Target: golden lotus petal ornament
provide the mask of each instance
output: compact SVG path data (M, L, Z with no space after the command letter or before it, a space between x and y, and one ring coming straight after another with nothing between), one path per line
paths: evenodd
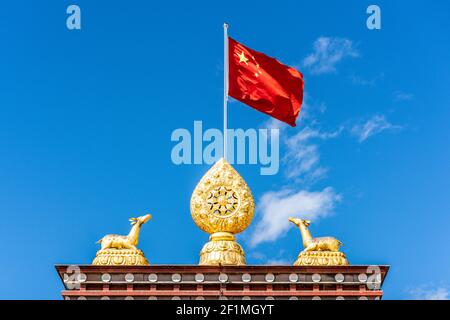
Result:
M251 191L243 179L238 173L226 160L222 158L212 167L208 171L199 182L194 191L191 198L190 208L192 217L197 226L204 231L210 234L210 240L203 248L200 254L200 265L245 265L245 254L242 248L235 240L234 234L244 231L251 223L254 213L254 200Z
M107 249L103 250L99 250L97 253L95 258L92 263L93 265L108 266L129 266L149 265L148 261L141 250L123 249L122 250L116 249Z

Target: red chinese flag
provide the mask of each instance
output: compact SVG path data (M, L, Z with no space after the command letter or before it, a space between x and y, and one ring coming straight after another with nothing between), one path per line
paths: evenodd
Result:
M246 47L229 37L229 95L235 99L294 127L296 126L295 122L299 114L303 98L303 77L301 73L294 68L284 65L277 60L266 55Z

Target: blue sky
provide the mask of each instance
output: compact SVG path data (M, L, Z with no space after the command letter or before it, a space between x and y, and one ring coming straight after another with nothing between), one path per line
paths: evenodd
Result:
M174 165L171 160L171 132L178 128L192 129L194 120L202 120L204 128L220 128L222 123L223 48L222 23L228 21L232 38L298 68L304 74L306 97L298 127L290 129L239 103L229 104L230 128L280 127L281 163L277 176L261 176L258 165L235 165L252 190L256 200L256 214L251 227L239 236L249 264L292 263L301 248L300 236L295 228L286 226L284 216L292 211L312 218L312 235L333 235L345 243L343 249L352 264L388 264L392 266L384 287L386 299L450 297L449 244L450 137L450 74L448 59L450 52L448 15L450 4L446 1L375 1L382 9L382 29L374 32L366 28L368 1L293 1L162 2L136 1L122 2L77 0L70 1L11 1L0 4L0 213L1 273L0 298L37 299L59 299L62 287L53 264L90 263L99 247L94 243L106 233L128 233L128 218L150 212L155 217L143 227L139 246L153 264L195 264L207 236L194 225L189 212L190 195L209 165ZM74 3L81 7L82 30L70 32L66 27L66 7ZM262 229L268 237L257 237Z

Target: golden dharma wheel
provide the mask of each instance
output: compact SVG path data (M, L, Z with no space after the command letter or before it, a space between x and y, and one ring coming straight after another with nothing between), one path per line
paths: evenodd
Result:
M251 191L243 179L238 173L225 159L221 159L212 167L208 171L199 182L194 191L191 198L190 208L192 217L197 226L204 231L210 234L218 232L240 233L249 226L254 214L254 200Z

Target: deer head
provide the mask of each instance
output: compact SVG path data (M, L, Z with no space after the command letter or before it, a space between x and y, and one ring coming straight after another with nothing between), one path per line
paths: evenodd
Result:
M145 223L151 219L152 218L151 214L146 214L148 215L141 216L137 218L131 218L128 220L132 223L130 224L133 225L137 224L141 225Z
M289 217L288 220L293 223L299 227L301 226L299 225L304 225L302 226L308 227L310 224L310 220L303 220L299 218L297 218Z

